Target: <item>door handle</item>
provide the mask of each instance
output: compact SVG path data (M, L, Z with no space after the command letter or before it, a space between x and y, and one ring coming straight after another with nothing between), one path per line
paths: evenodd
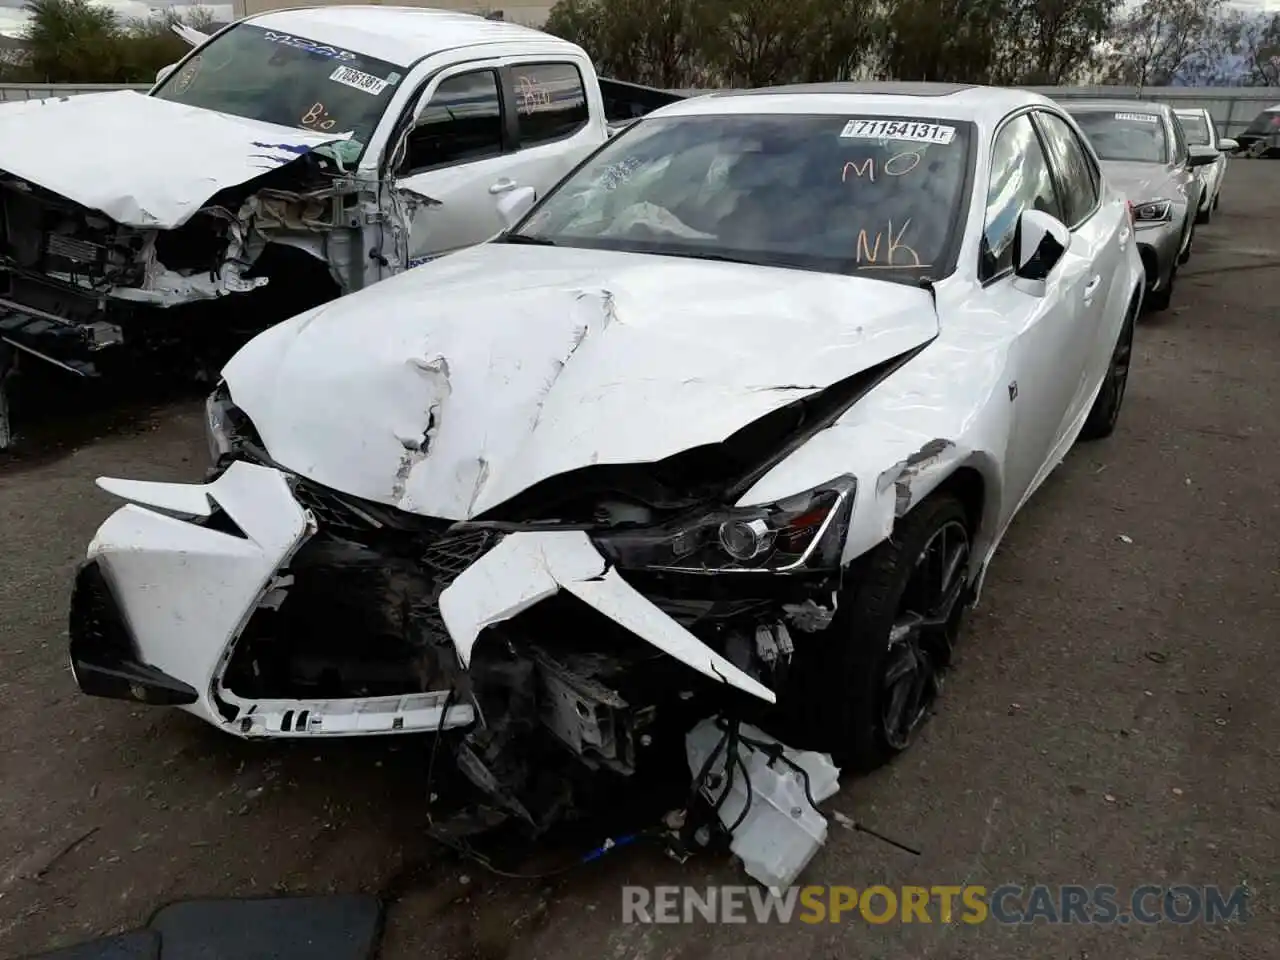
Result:
M1086 302L1091 301L1096 293L1101 284L1102 279L1100 275L1096 275L1085 285L1083 297Z
M489 193L492 195L498 195L509 191L517 187L517 182L509 178L501 178L489 187Z

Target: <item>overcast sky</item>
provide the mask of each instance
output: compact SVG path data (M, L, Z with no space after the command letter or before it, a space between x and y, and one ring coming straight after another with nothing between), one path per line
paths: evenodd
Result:
M180 10L188 9L189 4L161 2L145 2L141 0L92 0L97 3L114 8L124 17L146 17L150 11L173 7ZM22 10L24 0L0 0L0 34L18 35L26 18ZM1248 9L1275 11L1280 9L1280 0L1232 0L1232 6ZM206 4L217 20L228 21L233 18L231 4Z

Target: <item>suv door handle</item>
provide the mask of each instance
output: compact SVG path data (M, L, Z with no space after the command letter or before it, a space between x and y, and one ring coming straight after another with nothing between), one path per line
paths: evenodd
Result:
M489 193L492 195L498 195L509 191L517 187L517 182L509 178L501 178L489 187Z
M1101 284L1102 279L1100 275L1095 275L1087 284L1084 289L1083 297L1087 304L1092 300Z

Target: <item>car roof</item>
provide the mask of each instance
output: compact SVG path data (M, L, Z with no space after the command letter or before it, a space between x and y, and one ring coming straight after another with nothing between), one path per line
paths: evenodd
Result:
M307 39L344 48L407 67L423 57L462 47L516 41L563 45L568 50L579 51L577 46L538 30L516 24L462 12L419 7L335 5L274 10L248 18L244 21L263 28L299 35Z
M836 83L798 84L757 89L713 92L664 107L657 113L663 116L713 115L758 113L861 114L916 116L977 122L991 128L1011 111L1030 105L1054 107L1054 102L1039 94L1027 91L976 85L897 82L840 82Z
M1069 100L1062 102L1062 106L1070 112L1094 110L1107 111L1138 111L1162 114L1173 109L1168 104L1145 101L1116 99L1112 100L1091 100Z

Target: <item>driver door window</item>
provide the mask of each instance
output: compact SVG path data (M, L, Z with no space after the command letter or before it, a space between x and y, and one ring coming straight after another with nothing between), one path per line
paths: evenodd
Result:
M1014 256L1013 243L1020 215L1027 210L1040 210L1062 220L1063 215L1050 170L1038 135L1029 117L1024 114L1008 122L997 135L993 149L982 245L981 280L990 280L1012 269Z
M497 73L491 69L456 75L441 81L419 121L409 135L406 154L399 171L400 177L438 168L500 155L504 148L504 128Z

